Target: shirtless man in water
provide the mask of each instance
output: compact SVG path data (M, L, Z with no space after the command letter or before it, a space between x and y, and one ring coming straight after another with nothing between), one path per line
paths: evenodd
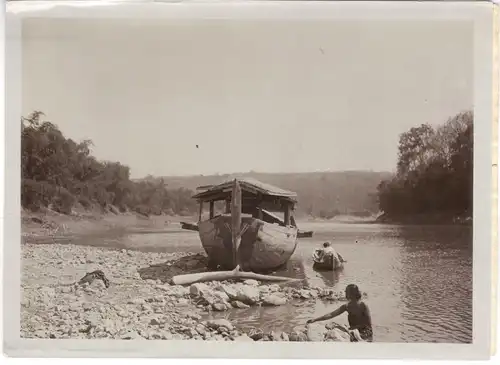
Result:
M348 299L348 303L342 305L334 311L317 318L313 319L307 321L307 324L330 319L338 316L344 312L348 312L348 319L351 338L351 342L358 342L358 340L352 331L358 331L362 341L373 342L373 335L370 312L368 307L361 299L361 294L358 287L353 284L349 284L346 288L346 298Z

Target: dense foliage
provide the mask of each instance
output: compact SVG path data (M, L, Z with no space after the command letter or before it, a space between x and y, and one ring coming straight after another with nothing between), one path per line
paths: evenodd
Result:
M393 178L381 182L378 187L378 196L380 209L386 218L397 220L407 217L427 217L431 220L439 219L448 220L456 218L472 216L473 174L473 114L470 110L459 114L449 120L438 128L434 128L426 124L412 128L400 136L397 172Z
M161 179L157 181L143 181L135 182L130 179L130 168L117 162L107 162L99 161L91 155L92 142L88 139L79 143L65 137L57 126L47 121L42 121L43 113L35 112L26 118L22 118L22 137L21 168L22 173L21 200L23 207L32 210L37 210L43 207L49 207L62 213L69 214L77 205L87 209L98 207L104 211L113 211L117 209L123 212L131 210L143 214L190 214L197 211L196 204L191 198L193 192L184 188L168 189Z
M254 172L232 175L223 175L172 177L159 178L150 176L140 180L131 180L129 167L123 165L118 162L107 162L99 161L91 155L92 142L88 140L79 143L67 138L63 134L53 123L42 121L43 113L35 112L26 118L22 118L22 206L34 211L42 207L49 207L63 213L69 213L77 207L88 209L98 208L107 211L133 211L145 214L176 214L185 215L197 213L196 202L191 198L197 186L215 184L219 183L233 176L250 177L287 189L297 192L299 201L297 208L297 215L307 215L325 218L330 218L341 214L367 216L375 214L379 211L377 199L377 185L382 179L390 177L389 173L362 171L302 173L260 173Z
M291 190L296 192L298 196L298 202L296 216L311 216L323 218L332 218L338 215L367 216L373 216L379 212L377 197L377 186L382 179L389 178L392 174L385 172L355 171L341 171L336 172L286 173L267 173L251 172L226 175L168 176L163 177L164 181L168 183L169 187L183 187L194 189L198 186L216 184L234 177L250 177L282 188Z

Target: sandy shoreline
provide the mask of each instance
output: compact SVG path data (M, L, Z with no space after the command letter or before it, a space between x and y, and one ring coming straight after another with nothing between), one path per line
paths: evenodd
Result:
M277 329L265 334L257 328L245 333L238 329L238 324L224 319L209 320L209 314L214 311L229 311L242 310L251 306L280 306L292 301L319 300L336 301L342 299L344 293L336 293L328 288L311 288L303 285L268 285L251 280L244 283L214 282L183 287L169 284L169 280L173 275L206 270L206 256L187 252L166 253L144 252L130 250L55 243L43 244L46 239L65 236L98 235L121 230L138 230L179 229L174 219L166 217L140 218L134 215L107 216L92 220L86 218L43 216L43 223L25 215L23 229L21 291L21 338L63 338L166 339L295 341L349 341L348 335L344 331L321 324L300 327L287 333ZM84 274L101 269L110 283L108 289L98 278L90 284L77 284ZM45 228L50 224L60 229Z
M23 241L33 242L39 240L46 240L52 238L61 238L75 236L100 235L111 233L117 233L132 230L157 230L180 229L179 221L191 221L193 217L164 216L166 215L146 217L133 213L111 214L100 214L93 212L74 215L66 215L51 211L42 213L35 213L23 211L21 215L22 223L22 233Z

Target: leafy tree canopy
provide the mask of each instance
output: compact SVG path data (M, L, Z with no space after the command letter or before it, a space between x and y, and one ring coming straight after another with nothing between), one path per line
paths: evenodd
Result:
M472 216L473 174L473 114L470 110L458 114L436 129L426 124L412 128L400 136L398 151L397 173L390 179L383 180L378 187L378 198L380 210L384 212L386 217L396 219L407 216L428 215L438 214L444 217Z

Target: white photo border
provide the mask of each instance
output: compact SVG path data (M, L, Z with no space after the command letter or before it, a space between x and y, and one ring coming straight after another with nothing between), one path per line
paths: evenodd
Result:
M219 358L356 359L488 359L491 353L492 343L492 247L492 212L493 181L492 177L493 145L492 131L497 122L493 117L494 91L493 62L493 38L494 4L487 2L338 2L315 1L301 2L273 1L201 2L157 3L153 2L123 3L110 1L64 2L25 1L8 3L6 18L6 68L5 161L4 268L4 353L14 357L74 357ZM21 90L21 22L28 17L82 18L185 19L216 19L321 20L434 20L438 21L455 20L474 23L474 162L473 243L473 344L357 343L265 342L214 342L196 341L196 352L191 341L154 341L20 339L20 234L21 230L20 207L20 142Z

